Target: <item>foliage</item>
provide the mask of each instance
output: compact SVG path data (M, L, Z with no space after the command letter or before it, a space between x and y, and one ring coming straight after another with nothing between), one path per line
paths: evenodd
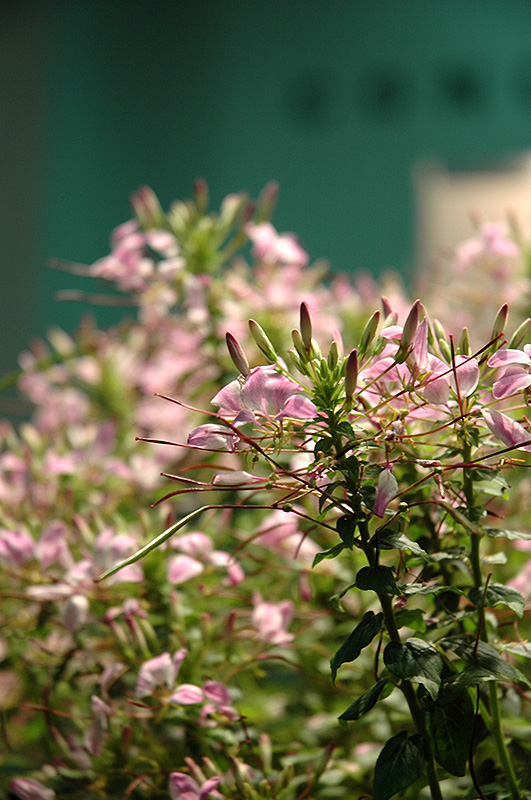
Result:
M458 251L444 296L434 283L413 303L394 279L326 275L325 265L308 266L308 256L293 234L278 234L269 221L277 190L269 185L254 205L243 194L226 197L218 214L209 212L206 184L198 182L194 198L164 212L150 189L133 195L134 218L113 232L111 254L85 269L87 277L108 281L138 307L138 316L104 332L87 320L73 337L57 330L22 356L18 387L36 406L31 420L16 429L2 422L0 464L0 698L1 726L0 787L13 798L233 798L295 800L354 797L513 798L529 797L529 650L526 640L531 579L525 555L530 547L527 464L531 438L526 416L531 380L530 322L525 316L529 293L524 244L499 226L485 225ZM487 332L482 308L519 286L509 340L507 304L494 311Z

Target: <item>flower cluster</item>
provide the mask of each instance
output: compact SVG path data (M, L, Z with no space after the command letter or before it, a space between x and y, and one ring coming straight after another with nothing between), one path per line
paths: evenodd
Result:
M393 279L335 276L326 281L293 234L278 234L269 221L277 190L269 185L254 205L243 194L226 197L218 214L209 212L206 185L198 181L193 202L175 203L167 214L146 187L133 196L134 218L113 232L110 253L85 271L126 294L139 309L138 317L104 332L85 322L73 337L56 330L22 356L18 387L36 410L17 430L5 421L0 426L0 713L0 788L15 798L235 798L281 800L317 797L329 800L366 793L385 800L405 790L413 797L426 785L433 798L482 796L524 800L529 726L526 629L531 577L525 561L531 540L526 471L531 432L527 416L531 365L531 323L524 315L529 292L523 248L500 227L485 226L458 253L445 302L435 287L413 303ZM510 324L505 303L486 324L467 288L486 264L498 298L513 278L520 291ZM157 500L160 473L172 482ZM238 253L250 242L252 265Z

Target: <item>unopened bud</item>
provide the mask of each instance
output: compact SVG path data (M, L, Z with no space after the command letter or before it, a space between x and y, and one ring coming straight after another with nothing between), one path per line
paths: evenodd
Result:
M388 299L388 298L382 295L381 298L382 308L384 319L388 317L392 314L393 310L389 300Z
M339 358L339 349L337 341L333 340L330 346L327 359L328 365L331 371L335 368L338 362Z
M469 356L471 354L471 350L468 327L464 327L461 334L459 345L459 350L460 354Z
M142 229L147 230L154 228L158 228L165 227L165 216L158 199L153 190L147 186L143 186L136 192L130 198L134 213Z
M74 594L69 599L66 604L64 612L64 623L68 632L72 634L81 628L87 620L89 609L89 601L84 595Z
M250 332L255 342L261 351L270 362L277 363L278 357L271 342L262 328L255 320L251 319L249 322L249 326Z
M531 319L527 318L522 322L513 335L511 339L509 344L509 348L514 349L518 349L528 338L531 333Z
M357 384L358 374L358 352L355 348L348 356L345 368L345 393L348 400L352 400Z
M312 348L312 325L309 310L307 304L303 302L300 307L300 330L304 347L307 352L310 353Z
M401 363L405 361L413 346L413 341L419 325L421 304L419 299L412 306L406 319L403 327L400 347L395 357L396 363Z
M198 211L203 215L207 212L209 204L209 194L208 185L205 179L201 178L197 178L194 184L194 198Z
M360 357L363 357L367 351L375 336L380 322L380 311L375 311L367 323L361 337L358 349Z
M226 342L229 353L234 364L241 374L246 377L250 374L250 367L243 349L237 339L229 332L226 333Z
M278 198L279 188L279 184L274 181L270 181L263 189L258 198L256 208L256 222L258 223L270 219Z
M301 332L297 329L292 329L292 340L296 350L299 356L303 362L308 361L308 354L305 350L304 345L302 338Z
M507 303L504 303L499 310L495 318L493 325L491 336L491 340L497 339L504 331L507 323L508 317L508 307Z

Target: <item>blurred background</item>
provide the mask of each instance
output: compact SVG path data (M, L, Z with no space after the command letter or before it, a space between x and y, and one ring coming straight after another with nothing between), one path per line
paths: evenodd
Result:
M142 184L152 185L166 208L172 200L190 196L195 177L208 180L214 205L227 193L246 189L254 197L269 179L279 180L281 193L274 221L279 230L296 231L314 259L325 256L335 270L368 270L375 274L392 265L407 278L413 269L428 269L432 253L472 231L465 214L470 208L492 218L516 204L525 224L531 216L531 177L526 151L531 147L531 3L527 0L274 0L175 0L171 2L91 2L87 0L3 2L0 28L2 215L0 246L0 373L15 367L17 354L30 339L55 324L72 330L86 309L78 304L54 302L59 288L88 288L80 279L47 268L51 256L88 264L108 252L110 229L130 217L128 195ZM100 323L115 321L117 312L96 311Z

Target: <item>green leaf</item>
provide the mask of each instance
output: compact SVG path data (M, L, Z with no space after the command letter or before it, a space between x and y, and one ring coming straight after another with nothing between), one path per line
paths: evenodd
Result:
M441 654L431 645L418 638L411 638L406 643L390 642L384 650L384 662L391 673L400 678L422 684L433 698L437 697L441 683L441 677L444 663Z
M454 689L478 684L482 682L493 680L497 681L522 683L531 689L531 684L525 675L519 670L508 662L491 646L483 642L470 642L460 637L456 636L444 638L441 642L441 646L445 649L449 649L456 653L468 665L450 684Z
M339 536L346 546L351 549L354 543L354 535L357 525L357 521L355 517L351 515L345 515L337 519L336 528Z
M427 764L426 751L427 747L424 738L418 734L410 735L403 731L387 741L375 764L373 800L388 800L394 795L413 784L425 771Z
M504 538L510 540L523 540L527 541L531 540L531 534L507 529L500 529L488 526L484 526L481 531L491 538Z
M420 608L410 609L405 608L398 611L395 615L395 619L398 629L402 627L408 627L420 633L424 633L427 627L424 617L424 612Z
M372 540L375 545L382 549L392 549L405 550L428 560L428 553L414 541L410 539L398 529L397 530L389 526L384 526L376 532Z
M523 616L525 609L525 599L517 590L511 587L496 583L489 583L485 592L478 589L472 589L469 594L469 599L480 609L484 601L485 607L490 608L499 605L504 605L508 607L520 618Z
M381 630L384 616L381 612L376 614L372 611L368 611L359 623L333 657L330 663L334 685L338 668L344 663L353 661L358 658L363 648L367 646Z
M442 593L449 592L453 592L459 594L465 594L462 590L455 586L444 586L433 584L428 584L413 583L409 584L400 584L399 586L400 594L408 596L409 595L418 594L427 595L432 594L436 596Z
M451 774L457 776L465 776L475 718L474 706L467 690L456 693L442 689L428 716L429 727L432 740L433 752L436 761Z
M380 697L384 688L388 682L384 679L379 681L367 691L355 700L351 705L338 719L342 721L352 721L357 720L366 714L376 703ZM385 692L387 697L395 687L391 684L388 687L389 691Z
M398 595L399 591L396 582L392 568L382 565L372 568L367 566L360 569L356 577L356 586L362 590L372 590L380 594L385 594Z
M330 548L315 555L312 567L314 567L318 564L325 559L329 559L337 557L347 546L343 542Z

